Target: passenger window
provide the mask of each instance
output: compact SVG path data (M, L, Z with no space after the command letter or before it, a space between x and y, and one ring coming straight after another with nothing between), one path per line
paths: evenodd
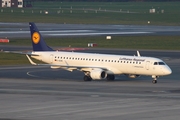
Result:
M158 62L154 62L154 65L158 65Z

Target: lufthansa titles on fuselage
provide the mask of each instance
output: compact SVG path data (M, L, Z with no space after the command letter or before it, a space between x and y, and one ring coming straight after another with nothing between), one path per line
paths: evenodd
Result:
M146 60L144 59L131 58L128 58L122 57L124 58L119 58L119 60L132 61L140 62L144 62Z

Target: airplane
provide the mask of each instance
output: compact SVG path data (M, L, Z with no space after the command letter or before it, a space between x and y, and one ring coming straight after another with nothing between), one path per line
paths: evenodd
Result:
M59 51L54 50L46 44L41 34L35 24L36 23L30 22L29 24L33 49L33 51L25 54L32 65L37 65L50 66L51 68L58 69L58 68L70 71L76 70L84 72L84 81L99 80L107 79L108 81L112 81L115 79L115 75L119 75L123 74L126 75L131 78L135 78L141 76L141 75L150 76L153 78L152 82L153 84L157 83L157 78L161 76L171 75L172 71L168 65L162 60L158 58L150 57L144 57L140 55L139 51L137 51L137 56L119 55L106 54L86 53L75 52ZM45 62L42 64L38 64L34 62L31 58L31 57L40 61L41 61Z

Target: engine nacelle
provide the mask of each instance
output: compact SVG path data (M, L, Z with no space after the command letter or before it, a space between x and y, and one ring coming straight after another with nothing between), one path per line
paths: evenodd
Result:
M96 70L92 70L90 73L91 78L94 79L105 79L107 77L107 73L104 71L100 69L94 69Z
M129 74L128 77L131 78L136 78L140 76L141 75L137 75Z

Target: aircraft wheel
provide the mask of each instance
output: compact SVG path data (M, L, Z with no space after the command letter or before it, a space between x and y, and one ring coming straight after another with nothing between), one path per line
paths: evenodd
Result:
M155 84L157 83L157 80L153 80L152 83Z
M85 75L84 77L84 81L91 81L93 79L89 76Z
M112 81L116 78L115 77L114 75L109 75L111 74L107 75L107 79L108 81Z

